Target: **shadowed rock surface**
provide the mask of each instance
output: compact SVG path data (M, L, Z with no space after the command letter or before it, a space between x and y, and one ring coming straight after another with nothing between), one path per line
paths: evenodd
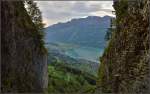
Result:
M47 89L47 81L48 77L47 72L47 56L44 48L40 48L42 47L37 43L39 43L38 34L36 29L32 21L26 11L24 7L23 2L19 1L7 2L9 1L2 1L1 4L1 17L2 23L1 28L2 26L1 37L1 62L2 60L1 67L1 88L2 92L7 93L9 92L14 93L22 93L35 92L33 93L40 92L38 93L43 92L46 87Z
M107 93L111 93L111 92L127 94L130 93L135 93L140 94L138 93L145 94L149 94L149 63L150 59L149 40L150 36L149 35L149 9L150 4L149 0L137 0L130 2L130 0L115 0L114 7L116 11L116 16L117 28L112 37L107 48L106 48L104 53L101 59L101 64L99 70L99 78L97 82L97 85L100 90L101 91Z

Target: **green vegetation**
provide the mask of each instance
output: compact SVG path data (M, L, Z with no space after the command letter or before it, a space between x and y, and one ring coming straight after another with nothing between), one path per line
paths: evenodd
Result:
M121 24L123 21L122 17L123 18L128 16L128 11L127 10L129 5L128 4L128 0L120 0L120 2L114 6L114 7L117 12L116 13L117 17L116 21L117 25Z
M113 35L116 30L116 19L115 18L111 18L111 20L109 21L111 21L110 25L110 29L109 27L106 32L105 39L107 41L111 40Z
M79 70L72 68L66 64L65 64L61 62L54 62L56 63L51 63L48 67L48 74L49 78L48 87L48 92L51 93L76 93L80 94L78 93L92 92L94 90L96 82L95 84L96 77L85 72L83 72Z
M51 46L48 46L48 63L53 63L61 61L63 63L69 66L69 67L77 69L81 71L86 72L92 75L97 76L98 66L99 68L99 63L94 62L82 59L73 58L64 54L62 54L62 52L57 49L52 49L54 48L52 46L54 45L49 45ZM54 47L56 48L58 46Z
M148 14L149 6L149 1L141 0L137 1L123 0L117 0L115 3L114 7L116 11L116 28L115 32L113 32L110 39L109 38L109 33L107 39L109 39L109 42L107 47L104 52L103 56L100 59L101 62L98 75L97 84L97 88L98 88L100 92L107 93L124 93L126 94L130 93L134 93L149 94L148 85L149 87L148 81L149 77L148 70L149 72L148 63L149 59L148 57L149 55L147 53L149 50L149 39L147 39L149 36L148 27L149 29L148 20L149 16L146 14Z
M36 2L35 2L31 0L25 0L24 3L26 5L26 9L28 14L30 17L30 18L34 24L34 26L37 32L33 33L34 39L35 41L39 41L35 43L38 45L39 49L38 49L40 52L45 54L46 52L47 54L47 50L44 45L45 44L44 39L44 25L45 25L42 21L42 13L38 7L37 6Z

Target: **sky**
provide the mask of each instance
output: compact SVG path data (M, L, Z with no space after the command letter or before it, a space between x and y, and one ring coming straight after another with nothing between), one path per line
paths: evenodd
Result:
M98 16L102 17L107 15L115 17L116 16L112 14L112 11L114 11L114 8L112 7L113 3L113 1L34 1L38 4L37 5L40 9L42 13L43 18L43 22L46 24L45 27L55 24L59 22L66 22L72 19L77 18L84 18L88 16Z

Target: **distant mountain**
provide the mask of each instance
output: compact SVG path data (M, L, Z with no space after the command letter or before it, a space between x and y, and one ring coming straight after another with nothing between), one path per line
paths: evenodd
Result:
M83 59L73 58L64 54L62 51L61 52L59 48L58 50L56 49L51 48L51 46L49 46L48 51L48 64L50 64L55 62L59 62L64 63L64 64L69 66L70 67L77 69L81 71L83 71L95 76L97 75L97 72L99 67L99 63L94 62Z
M104 48L105 44L104 36L105 36L107 28L111 27L110 26L110 18L112 17L108 16L101 17L95 16L89 16L85 18L73 19L72 20L65 23L61 23L55 24L46 28L45 30L46 34L45 39L46 43L53 42L60 42L74 44L83 46L96 47L100 48Z

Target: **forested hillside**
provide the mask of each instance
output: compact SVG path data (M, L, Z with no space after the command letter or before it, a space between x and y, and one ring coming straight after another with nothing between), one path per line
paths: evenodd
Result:
M114 17L108 16L101 17L97 16L87 16L89 17L72 19L71 20L63 23L59 23L48 26L45 30L45 41L48 48L51 48L51 50L55 50L63 52L61 53L68 56L69 56L75 59L82 59L90 61L99 63L99 56L101 56L106 45L106 43L105 36L108 29L109 27L110 29L110 19ZM61 51L62 50L64 51Z
M45 31L46 35L45 37L46 43L54 42L55 43L59 42L71 44L74 44L82 46L92 47L99 48L103 49L104 48L106 43L104 39L104 37L108 28L110 27L110 19L113 17L107 16L102 17L94 16L89 16L85 18L72 19L71 21L64 22L66 23L61 23L55 24L46 28Z
M90 72L83 71L75 67L70 66L70 65L65 63L61 61L57 61L55 62L54 62L50 64L49 63L48 70L49 76L48 89L48 93L52 94L55 93L64 93L68 94L72 93L79 94L89 92L89 91L92 92L96 85L96 76L93 76L95 75L88 73Z

